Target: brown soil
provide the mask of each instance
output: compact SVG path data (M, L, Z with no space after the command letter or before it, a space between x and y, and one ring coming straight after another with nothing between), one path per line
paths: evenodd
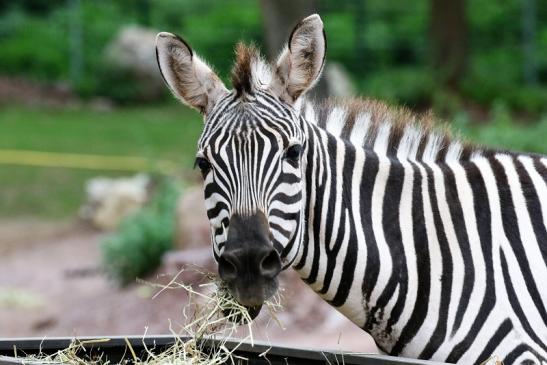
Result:
M2 75L0 78L0 103L17 103L25 105L67 106L68 105L74 105L79 102L76 96L67 84L46 85L23 78L13 77Z
M137 284L121 289L114 286L98 270L100 255L98 244L103 234L72 224L61 224L52 229L50 224L43 226L36 222L5 222L0 224L0 287L0 337L59 336L84 336L133 335L169 333L170 319L175 329L183 320L181 312L188 298L183 291L165 291L152 300L153 291L149 286ZM257 339L280 345L363 352L375 352L376 348L369 336L351 323L322 301L292 273L284 273L282 284L284 288L284 310L277 315L286 328L282 329L272 323L266 330L263 325L267 320L267 313L261 313L254 335ZM171 255L160 272L170 274L176 273L181 263L190 262L213 268L207 248ZM147 278L151 281L166 281L169 275Z

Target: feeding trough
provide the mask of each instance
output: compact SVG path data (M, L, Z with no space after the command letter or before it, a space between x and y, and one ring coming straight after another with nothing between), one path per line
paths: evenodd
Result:
M223 341L224 346L233 351L231 360L226 363L243 364L299 365L332 364L363 365L440 365L441 363L379 355L369 355L292 348L273 346L263 343L255 343L254 346L247 342ZM82 352L82 356L115 364L125 361L130 362L134 361L134 355L139 360L144 361L150 356L150 352L160 354L176 344L191 339L171 336L152 336L143 338L138 336L132 337L87 338L79 338L78 341L81 345L78 351ZM25 364L35 364L40 362L30 360L32 355L50 355L67 348L73 344L74 339L68 338L52 338L48 339L32 338L24 339L0 339L0 365ZM202 348L204 352L213 351L218 346L218 342L214 340L204 340Z

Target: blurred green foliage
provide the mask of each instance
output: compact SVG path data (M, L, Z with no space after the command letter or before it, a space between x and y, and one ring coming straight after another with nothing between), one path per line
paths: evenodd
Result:
M379 70L365 79L361 87L367 94L379 99L393 103L402 103L416 109L424 109L430 107L434 96L435 84L431 72L424 68L408 66Z
M461 112L456 115L453 121L454 129L466 138L477 144L502 149L526 152L533 152L541 154L547 154L547 114L541 118L532 122L515 122L508 107L502 102L496 102L493 107L488 120L482 124L473 123L468 114Z
M45 15L30 14L22 10L16 1L1 15L2 19L0 29L0 48L4 51L0 63L2 73L23 76L43 81L69 81L70 71L70 22L71 16L81 17L82 31L84 35L82 52L85 63L85 68L80 80L73 82L76 89L84 94L95 92L97 83L96 72L101 64L102 50L119 28L120 24L117 15L122 14L121 4L114 2L105 2L83 1L79 14L73 16L74 9L66 5L66 1ZM131 17L126 20L131 21Z
M49 7L47 12L41 13L31 12L21 3L15 2L0 9L0 48L2 52L0 59L0 68L2 74L17 75L45 82L70 82L80 95L84 97L98 95L110 97L118 101L132 100L135 93L129 77L110 67L104 60L105 47L115 36L122 26L143 23L138 2L125 0L111 1L80 0L78 8L68 5L70 1ZM204 57L215 61L215 66L226 73L231 66L234 42L239 39L254 40L260 41L261 34L259 10L253 0L219 2L210 0L195 1L184 1L166 0L155 2L150 8L146 17L152 28L160 30L169 30L183 34ZM74 24L81 26L83 69L77 80L70 80L71 36Z
M180 190L176 183L166 179L158 187L152 200L141 210L123 220L117 232L107 237L101 244L102 258L102 266L109 276L122 286L135 282L136 278L141 278L155 269L160 265L163 254L172 248L173 244L176 205L180 194Z
M0 68L3 73L28 77L48 82L69 81L82 96L104 95L120 101L131 100L135 96L127 76L105 66L102 57L105 47L123 25L140 24L158 30L167 30L180 34L226 78L232 62L233 45L240 39L263 44L262 16L258 0L188 0L138 1L124 0L106 1L78 0L56 1L25 0L0 5ZM350 71L360 92L369 96L382 98L420 108L437 104L439 91L438 78L430 66L431 49L429 31L430 4L428 0L405 2L377 0L319 0L319 9L324 20L329 43L328 59L340 62ZM470 30L467 72L461 84L461 98L488 108L495 102L503 101L512 111L532 113L537 116L547 110L547 7L537 5L535 50L538 80L538 85L527 85L523 77L522 4L521 0L506 0L501 3L488 0L468 1L467 16ZM71 47L70 38L75 24L81 25L83 69L77 80L71 79L70 69Z

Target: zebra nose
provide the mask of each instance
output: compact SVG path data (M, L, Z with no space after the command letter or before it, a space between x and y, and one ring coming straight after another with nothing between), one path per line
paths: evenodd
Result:
M275 278L281 270L281 261L279 255L275 249L271 248L261 257L263 258L259 262L259 273L264 277L271 279Z
M258 277L266 279L274 279L281 270L281 261L277 251L271 247L265 246L260 246L244 250L242 249L225 250L219 259L219 274L222 280L228 282L232 282L238 278L247 275L250 277Z
M219 263L218 261L219 269L219 276L223 281L230 282L234 281L237 277L238 270L237 267L239 266L237 257L234 252L229 252L225 251L219 258Z

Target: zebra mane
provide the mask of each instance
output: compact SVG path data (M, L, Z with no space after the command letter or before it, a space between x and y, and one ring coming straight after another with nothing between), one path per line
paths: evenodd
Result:
M416 114L406 108L389 106L385 103L376 100L360 98L350 98L348 99L328 99L319 103L304 100L300 110L301 114L309 121L324 129L330 133L358 146L372 149L377 153L398 158L419 161L436 161L467 160L481 153L481 149L459 138L454 138L446 124L440 124L430 113L422 114Z
M238 95L243 97L247 94L252 94L257 88L263 88L271 83L272 75L271 66L263 59L258 49L253 45L247 45L239 41L235 48L235 54L236 56L234 65L232 69L231 78L232 84Z

